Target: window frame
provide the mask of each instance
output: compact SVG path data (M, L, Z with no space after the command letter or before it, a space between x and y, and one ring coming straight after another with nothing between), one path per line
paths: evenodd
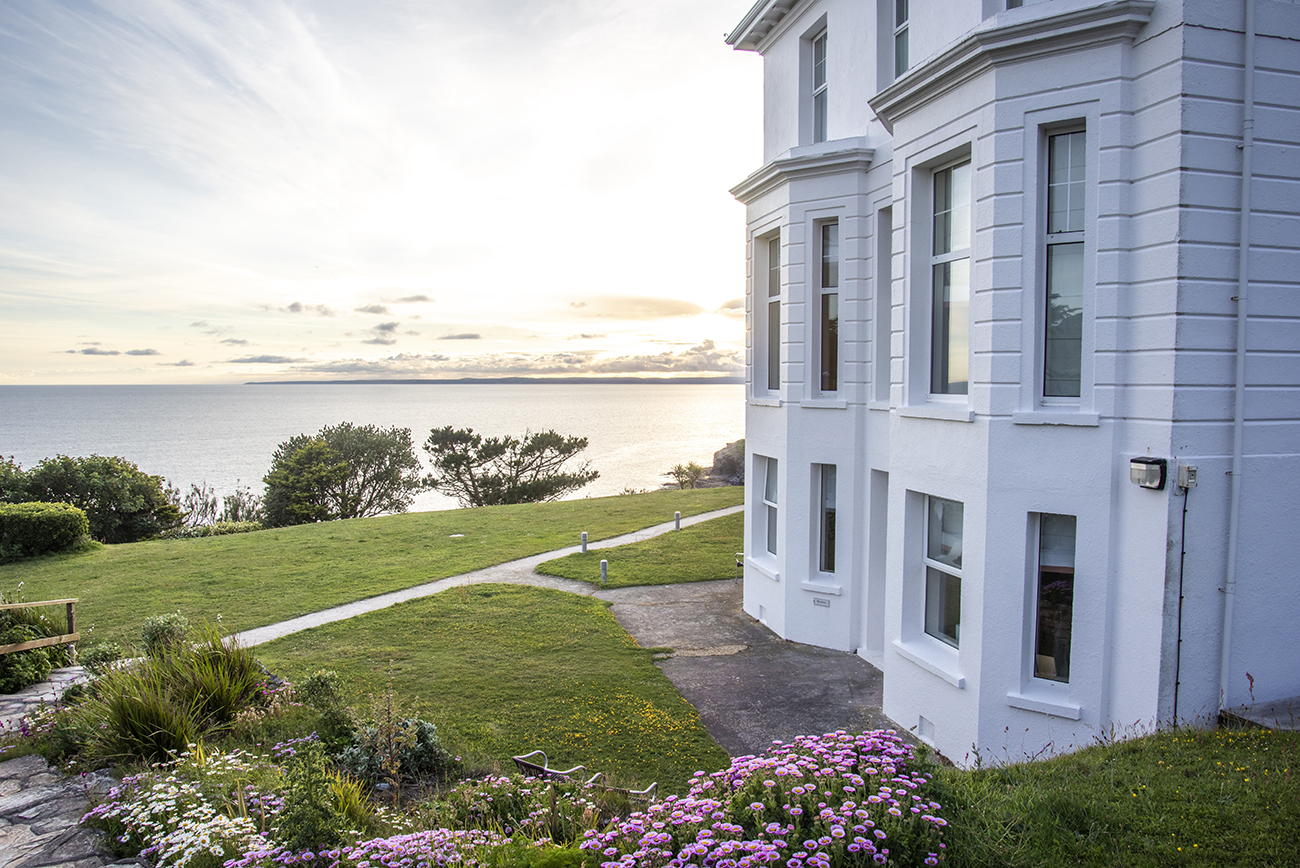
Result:
M828 29L824 27L810 39L811 49L811 68L810 79L811 143L818 144L828 140L828 114L829 110L828 99ZM820 64L818 58L819 46L821 54Z
M1072 640L1074 620L1074 593L1077 581L1078 517L1061 513L1036 513L1031 527L1034 543L1034 575L1032 583L1030 646L1029 657L1029 673L1034 682L1055 684L1066 686L1070 685L1070 663L1072 656ZM1041 674L1046 668L1045 655L1040 653L1043 643L1043 618L1044 574L1049 572L1054 575L1069 575L1069 619L1064 650L1065 677L1058 677L1061 664L1059 652L1060 646L1055 643L1058 653L1051 655L1051 675ZM1044 568L1044 539L1048 525L1047 518L1067 518L1073 520L1069 567L1057 564Z
M964 550L964 502L926 494L924 504L924 521L922 537L922 633L934 640L953 649L960 649L961 615L961 588L964 575L960 551L957 564L932 557L930 544L932 535L931 523L934 519L932 505L936 502L954 505L961 509L961 545ZM953 635L949 636L941 626L932 631L932 615L937 611L946 618L949 600L948 596L953 590L947 582L939 587L937 598L932 601L932 576L936 573L949 580L955 580L956 602L956 616ZM943 534L941 525L939 532L941 540Z
M971 153L927 168L929 180L925 213L929 222L924 259L927 268L925 284L928 288L928 367L926 371L926 387L930 399L950 400L955 399L967 400L970 392L971 349L971 304L973 300L974 164ZM939 287L936 275L938 269L947 266L951 275L951 265L964 262L966 275L965 330L966 356L966 377L964 388L958 390L951 388L951 378L944 378L948 388L939 389L938 369L940 365L940 347L944 349L945 362L951 358L952 338L950 329L944 329L942 342L939 336L941 331ZM966 195L966 234L961 238L952 224L946 231L953 241L964 241L964 246L951 245L944 252L936 253L936 227L939 211L938 198L941 175L963 167L969 167ZM956 202L956 185L949 192L949 202ZM958 208L950 207L944 213L955 215Z
M817 537L817 571L828 576L836 573L836 519L838 487L837 464L816 464L815 484L816 498L815 504ZM827 495L828 487L830 492L829 503Z
M1084 346L1083 326L1086 321L1086 300L1089 282L1086 265L1088 259L1087 214L1089 151L1086 123L1080 121L1043 127L1040 136L1040 197L1041 207L1037 222L1037 254L1036 306L1042 311L1037 320L1037 347L1035 387L1037 402L1043 406L1076 407L1082 403L1084 388ZM1049 380L1048 376L1052 287L1052 262L1055 249L1063 250L1070 245L1077 245L1080 257L1078 290L1080 331L1078 342L1078 381L1074 394L1049 394ZM1080 193L1082 198L1079 228L1051 233L1053 183L1051 179L1053 166L1052 143L1057 136L1080 135L1083 176Z
M779 492L779 460L773 457L759 456L764 462L764 472L763 485L759 495L764 508L764 519L762 527L764 528L764 550L774 557L779 556L779 508L778 504Z
M892 50L891 54L894 81L905 74L910 68L910 38L909 33L910 11L910 0L886 0L891 3L892 43ZM902 52L898 51L901 44Z
M753 397L760 398L780 397L782 357L781 315L784 295L781 280L781 233L778 229L754 237L754 312L755 316L754 341L755 354L753 384Z
M841 298L840 290L842 266L840 235L840 224L838 217L814 222L814 236L816 240L816 288L817 310L815 323L817 371L814 393L824 397L834 397L838 394L842 377ZM833 232L834 256L828 257L827 231Z

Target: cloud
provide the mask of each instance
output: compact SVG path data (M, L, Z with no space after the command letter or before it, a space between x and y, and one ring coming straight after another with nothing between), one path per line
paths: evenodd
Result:
M233 346L246 346L250 342L244 339L228 338L220 341L221 344Z
M187 359L183 359L179 361L170 363L156 363L160 366L190 367L195 366L195 363Z
M373 303L353 309L357 312L362 313L384 315L391 315L391 310L386 306L381 304Z
M396 338L389 337L382 335L379 335L362 341L363 344L372 345L378 345L387 346L396 344L397 342Z
M101 356L114 356L122 354L116 350L108 350L102 349L96 345L92 345L80 350L68 350L67 353L72 354L79 354Z
M720 311L738 310L743 311L745 306L745 299L741 297L726 301L718 307Z
M296 301L281 310L291 313L295 313L314 312L321 316L327 316L331 317L337 315L337 311L323 304L305 305L300 302Z
M599 297L588 302L569 303L570 308L585 308L583 316L629 320L651 320L689 316L705 312L704 308L697 304L679 299L631 296Z
M243 364L288 364L303 363L305 359L274 355L260 355L226 360L228 363Z
M424 294L417 294L401 297L395 300L395 303L401 303L405 304L416 303L432 303L434 299Z
M655 354L601 357L594 351L518 354L494 353L454 357L442 354L403 353L380 359L346 359L305 363L294 369L298 372L363 377L451 377L474 376L490 377L513 376L601 376L647 374L662 376L681 374L723 376L735 376L743 373L743 352L735 350L720 350L712 340L705 340L700 344L678 352L667 351Z
M481 335L477 333L449 333L436 338L436 340L481 340Z
M566 340L594 340L606 338L606 334L581 333L566 337Z
M399 322L391 321L374 325L371 330L380 333L391 333L396 331L400 324Z
M152 348L147 348L145 349L135 349L126 351L125 355L134 356L146 356L161 355L160 351Z
M190 327L195 328L210 328L210 323L206 320L201 320L190 323Z

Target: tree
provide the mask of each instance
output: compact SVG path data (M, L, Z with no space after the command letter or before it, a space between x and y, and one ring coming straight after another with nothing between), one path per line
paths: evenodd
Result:
M456 498L463 507L550 501L583 487L600 476L585 463L571 471L562 470L563 465L587 447L589 441L582 437L567 437L550 430L534 433L526 432L521 440L510 436L485 438L469 429L446 427L432 430L423 447L433 460L434 472L427 477L428 486Z
M320 438L310 440L296 448L286 448L289 444L281 444L273 461L273 467L264 479L266 490L264 502L267 524L274 527L330 520L339 517L331 504L331 492L336 490L349 473L348 464Z
M316 478L307 486L324 485L320 510L309 510L316 518L303 520L326 520L365 517L382 514L405 512L414 498L425 486L409 429L396 427L385 429L372 425L358 426L347 422L332 426L324 426L317 435L298 435L280 444L275 453L271 470L264 479L267 484L264 506L269 524L294 523L284 521L283 505L287 492L272 487L271 478L292 455L315 441L321 441L346 468L342 474ZM277 478L277 485L283 484L288 478L282 475ZM305 472L307 465L302 465L298 472ZM312 473L324 472L320 467Z
M90 536L108 543L131 542L151 537L181 524L181 511L168 497L163 477L144 473L134 464L122 458L93 455L88 457L59 456L45 459L23 475L19 483L12 472L18 465L12 465L4 471L7 479L5 496L13 501L20 500L70 504L83 510L88 518Z
M678 485L680 489L694 489L707 474L707 470L693 460L685 465L679 463L673 466L667 473Z

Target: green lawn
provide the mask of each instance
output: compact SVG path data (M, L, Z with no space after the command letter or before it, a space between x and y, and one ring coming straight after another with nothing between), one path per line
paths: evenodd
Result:
M728 579L735 577L735 554L743 549L744 514L736 513L636 543L616 547L573 554L543 563L536 572L597 584L600 578L600 560L608 560L608 588Z
M418 697L420 715L435 722L450 745L476 763L495 758L505 771L514 771L508 757L541 748L557 768L580 764L638 786L659 780L662 792L680 792L693 771L721 769L729 760L703 727L695 710L651 662L651 652L642 648L617 624L604 601L550 590L504 585L471 585L297 634L257 648L258 657L274 670L293 678L325 666L337 670L358 708L368 707L363 694L383 691L391 664L394 692L408 702Z
M1097 746L1047 761L969 772L941 768L937 777L944 814L951 823L945 835L953 868L1048 868L1052 866L1113 866L1162 868L1182 866L1238 866L1260 868L1294 866L1300 858L1300 767L1300 733L1221 729L1216 731L1179 729L1105 746Z
M742 503L743 488L727 487L534 504L418 513L297 526L240 535L104 546L80 553L27 560L0 566L0 590L15 594L20 586L26 600L78 598L78 627L92 639L134 640L144 617L178 609L192 620L221 618L223 629L232 632L269 624L306 613L578 543L579 533L586 530L594 541L671 520L675 510L690 515Z

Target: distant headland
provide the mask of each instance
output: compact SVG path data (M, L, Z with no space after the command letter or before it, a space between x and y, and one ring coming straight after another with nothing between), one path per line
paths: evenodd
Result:
M419 378L351 379L250 381L244 385L440 385L454 384L475 385L546 385L550 384L581 385L641 385L648 384L697 385L740 385L746 381L741 376L659 377L629 377L506 377L482 378L472 377L435 379Z

